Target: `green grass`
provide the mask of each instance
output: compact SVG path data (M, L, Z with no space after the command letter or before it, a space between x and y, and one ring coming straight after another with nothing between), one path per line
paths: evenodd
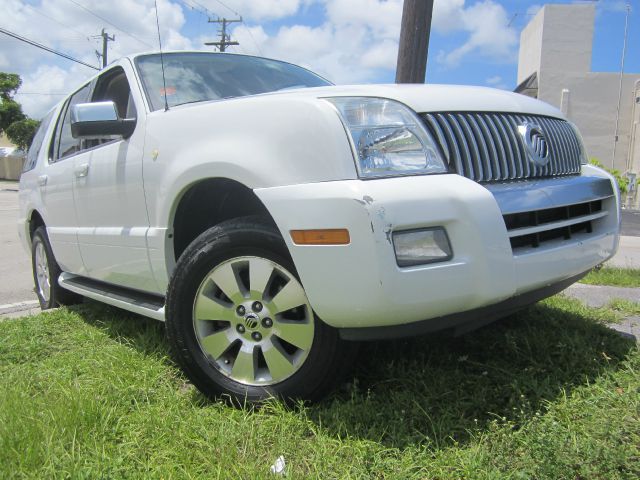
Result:
M258 410L232 408L223 403L206 401L184 378L168 358L161 324L95 304L0 323L0 478L273 478L268 467L281 454L287 461L287 478L496 479L637 479L640 474L640 354L637 345L602 326L620 315L609 308L591 310L572 300L557 296L511 318L456 340L442 336L364 345L353 375L332 397L317 405L287 409L275 401Z
M583 283L597 285L604 285L626 287L640 287L640 270L611 267L604 267L598 270L593 270L579 282Z

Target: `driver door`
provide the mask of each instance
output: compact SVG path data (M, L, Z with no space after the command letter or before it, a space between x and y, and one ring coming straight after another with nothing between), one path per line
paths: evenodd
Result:
M84 140L87 154L75 162L74 190L78 243L89 278L144 291L157 291L157 286L150 267L147 251L146 237L149 226L144 192L142 167L144 139L144 110L141 98L131 88L132 71L125 71L125 65L111 68L98 77L90 102L113 101L121 118L137 118L136 128L130 137L125 139L120 136L88 138Z

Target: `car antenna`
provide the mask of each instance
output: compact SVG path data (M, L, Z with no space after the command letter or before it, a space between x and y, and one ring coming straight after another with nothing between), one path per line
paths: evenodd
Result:
M158 13L157 0L154 0L156 19L158 38L159 45L160 51L160 56L162 73L163 85L163 89L165 105L165 111L169 111L169 105L168 105L166 84L165 71L164 67L162 47L160 31Z

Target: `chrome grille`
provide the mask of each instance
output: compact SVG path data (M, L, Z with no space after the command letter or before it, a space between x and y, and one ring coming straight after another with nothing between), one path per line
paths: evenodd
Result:
M458 174L479 182L490 182L578 174L580 170L580 147L575 132L568 122L550 117L505 113L465 112L422 113L425 124L439 143L451 169ZM549 154L549 162L543 166L537 165L529 159L518 127L526 123L540 125L544 133Z

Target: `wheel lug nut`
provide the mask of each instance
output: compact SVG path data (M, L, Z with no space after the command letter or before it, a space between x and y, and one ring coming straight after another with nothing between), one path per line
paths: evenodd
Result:
M262 335L258 332L253 332L252 335L253 340L258 341L262 340Z
M269 328L273 326L273 322L272 319L268 318L264 318L262 321L262 326L265 328Z
M244 306L243 305L239 305L236 310L236 312L239 316L243 316L244 315L246 311Z
M263 307L261 303L257 301L253 303L252 308L254 311L255 312L259 312L261 311Z
M244 325L240 324L238 324L237 327L237 331L242 334L243 333L245 332L245 328Z

